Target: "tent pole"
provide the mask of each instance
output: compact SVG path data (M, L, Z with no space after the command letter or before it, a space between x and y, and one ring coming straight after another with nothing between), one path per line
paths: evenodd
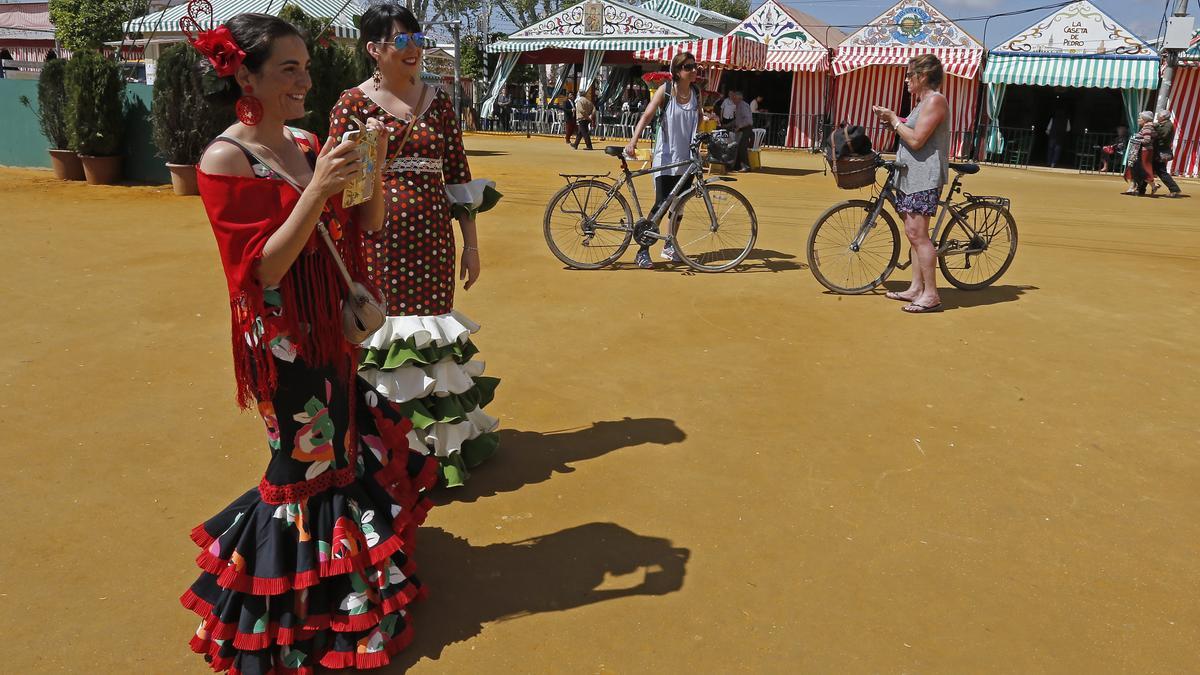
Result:
M1167 49L1167 62L1161 80L1156 105L1156 113L1160 113L1166 110L1169 100L1174 72L1178 65L1180 49L1176 48ZM1177 0L1174 17L1182 17L1187 15L1188 0Z

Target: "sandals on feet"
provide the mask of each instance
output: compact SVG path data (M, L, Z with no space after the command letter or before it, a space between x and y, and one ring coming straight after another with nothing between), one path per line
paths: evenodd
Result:
M941 312L942 310L942 303L938 303L934 305L927 306L912 302L901 309L906 313L915 314Z
M889 291L884 294L887 299L907 302L911 303L913 298L905 298L898 292Z

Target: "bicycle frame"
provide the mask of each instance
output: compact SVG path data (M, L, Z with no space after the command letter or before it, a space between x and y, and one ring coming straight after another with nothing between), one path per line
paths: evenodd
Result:
M944 225L948 225L946 218L949 213L951 223L957 222L968 232L973 240L980 236L962 215L959 207L976 203L995 202L1000 206L1007 208L1008 199L992 197L978 197L968 194L965 201L952 202L953 195L960 193L963 174L956 174L944 198L939 198L938 205L941 209L930 236L931 241L937 241ZM893 209L898 211L896 203L897 191L894 184L897 167L894 162L885 162L888 175L869 215L863 224L851 245L851 250L858 251L865 238L874 227L877 219L885 203L890 203ZM937 255L961 255L978 254L982 250L969 248L950 250L948 246L936 250ZM897 268L903 270L911 266L911 259L902 263L897 263Z
M629 170L628 160L622 153L620 157L622 174L609 188L604 199L594 212L599 213L603 211L622 188L627 186L636 212L635 223L629 223L627 227L618 227L596 223L591 224L592 228L620 231L631 229L635 224L647 219L640 202L633 179L642 176L661 172L678 167L688 167L688 171L683 175L660 206L649 214L649 222L656 228L665 216L675 205L687 191L695 190L701 194L714 229L717 218L704 186L708 181L695 179L704 175L699 152L700 141L694 140L692 146L692 156L690 160L634 171ZM610 174L559 174L565 178L607 178ZM663 241L670 241L674 235L648 231L644 235ZM590 214L583 213L585 220L591 221ZM725 176L715 180L735 180ZM693 178L689 186L686 178Z

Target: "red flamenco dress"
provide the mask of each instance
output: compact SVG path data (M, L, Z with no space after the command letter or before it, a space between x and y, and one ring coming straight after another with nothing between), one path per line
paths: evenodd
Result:
M203 573L180 600L201 617L190 647L207 658L214 670L251 675L313 673L318 664L327 668L371 668L383 666L412 639L407 607L425 593L414 573L413 537L429 506L424 494L437 480L437 461L410 450L405 437L412 426L394 405L376 395L355 376L356 354L341 335L339 305L342 289L331 254L313 238L277 287L262 288L253 274L268 237L284 222L298 201L299 192L246 152L258 178L197 174L200 193L215 233L231 296L233 346L240 405L256 407L264 422L270 460L260 483L192 531ZM332 203L326 210L349 267L362 269L353 252L361 247L356 226ZM313 163L318 141L304 132L292 133Z

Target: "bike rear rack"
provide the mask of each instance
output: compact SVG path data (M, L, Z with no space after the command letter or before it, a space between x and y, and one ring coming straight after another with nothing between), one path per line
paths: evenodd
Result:
M1011 201L1009 198L998 196L988 196L974 195L969 193L965 193L965 198L971 203L982 203L994 205L1006 209L1010 207Z

